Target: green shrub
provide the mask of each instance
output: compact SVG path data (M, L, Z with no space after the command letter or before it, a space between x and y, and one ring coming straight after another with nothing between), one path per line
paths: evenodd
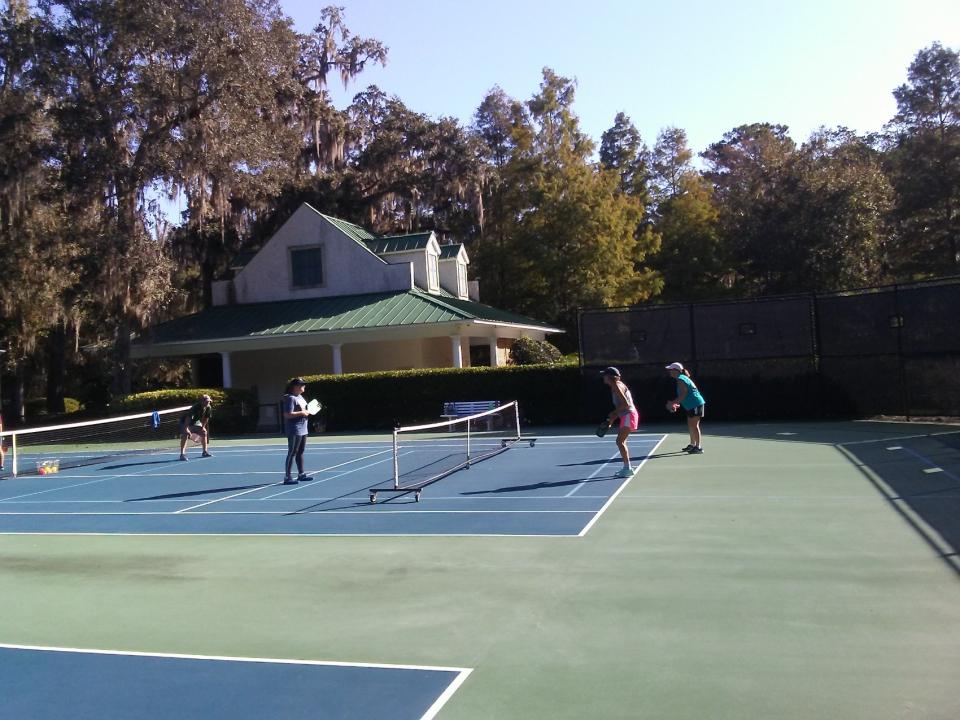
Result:
M316 398L323 404L327 430L335 431L358 430L387 430L400 425L440 420L445 402L491 400L505 403L516 399L525 421L539 425L579 423L580 372L576 365L529 365L523 366L428 369L348 375L321 375L304 378L309 383L305 395L309 399Z
M46 398L38 398L25 401L24 406L25 413L27 417L48 415L46 403ZM83 408L80 402L73 398L64 398L65 412L67 414L77 412Z
M562 356L559 350L551 344L545 341L536 341L526 337L520 337L512 345L510 351L510 357L515 365L523 366L536 364L557 363Z
M257 425L259 410L257 394L251 390L230 388L184 389L180 388L154 391L133 394L111 402L110 411L112 415L119 415L167 409L191 405L197 402L203 394L210 395L213 405L211 424L212 431L219 434L237 434L252 431Z

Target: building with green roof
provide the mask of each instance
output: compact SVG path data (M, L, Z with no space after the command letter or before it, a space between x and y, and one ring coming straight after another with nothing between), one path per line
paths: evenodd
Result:
M477 283L468 281L469 258L463 244L441 245L433 232L396 236L381 236L356 225L323 215L304 203L259 251L241 253L231 266L235 277L214 283L214 302L211 308L152 327L133 342L132 357L188 357L194 361L196 382L231 387L257 387L263 402L280 395L287 380L296 375L333 374L439 367L462 367L470 364L472 348L485 348L474 355L495 366L505 363L510 344L521 335L540 340L561 330L534 319L480 304Z

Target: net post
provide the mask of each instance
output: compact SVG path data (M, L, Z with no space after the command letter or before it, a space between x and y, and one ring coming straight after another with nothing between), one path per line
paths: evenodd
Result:
M514 411L516 423L516 439L519 440L520 436L520 427L518 403L514 401Z
M393 455L394 485L395 489L399 487L398 456L398 430L395 428L392 435Z
M18 474L17 455L17 436L15 432L11 437L12 439L12 473L15 478Z
M471 455L470 440L470 430L472 422L468 417L467 422L466 442L467 454L467 461L469 465Z

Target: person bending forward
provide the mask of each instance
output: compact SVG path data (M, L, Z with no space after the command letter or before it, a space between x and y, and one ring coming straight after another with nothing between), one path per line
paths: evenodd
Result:
M634 404L629 388L623 383L618 369L614 367L609 367L602 371L603 382L611 387L613 402L615 407L608 417L611 425L619 418L620 426L617 434L616 443L621 455L623 467L615 474L619 477L626 477L632 475L634 470L631 464L627 443L627 439L632 431L638 430L639 424L639 413Z

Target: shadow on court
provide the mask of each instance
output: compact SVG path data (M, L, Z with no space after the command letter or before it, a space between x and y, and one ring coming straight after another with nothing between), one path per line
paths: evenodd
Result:
M833 446L854 465L891 506L956 573L960 576L960 426L948 424L856 421L798 422L782 421L765 423L715 423L704 426L705 446L709 446L710 436L792 443L811 443Z
M110 471L140 466L159 465L166 465L181 462L179 459L172 459L170 460L158 460L110 465L99 468L99 471Z
M125 500L124 502L140 502L172 499L210 495L214 495L222 493L249 490L271 486L276 483L266 483L262 484L209 489L167 494L153 496L140 498L133 498Z

